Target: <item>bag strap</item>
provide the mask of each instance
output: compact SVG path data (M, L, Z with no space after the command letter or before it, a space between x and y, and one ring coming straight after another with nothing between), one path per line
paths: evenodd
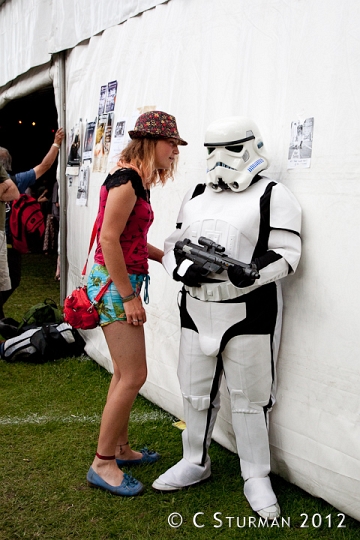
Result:
M95 220L91 235L88 252L85 264L81 274L83 278L86 273L87 266L89 257L96 237L97 232L97 228L96 219ZM109 287L112 281L110 275L107 280L94 299L92 304L97 304L105 293ZM133 242L127 255L131 255L135 249L141 238L142 237L137 237Z
M88 252L85 264L81 275L84 276L85 276L89 257L95 240L97 231L97 227L96 222L98 221L95 219L90 240Z
M112 282L112 280L109 275L107 280L98 293L91 304L96 305L100 300L107 290Z

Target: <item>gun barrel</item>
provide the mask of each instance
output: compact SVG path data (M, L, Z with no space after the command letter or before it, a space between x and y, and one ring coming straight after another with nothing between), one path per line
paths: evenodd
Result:
M260 277L260 275L257 270L256 270L252 268L243 268L245 276L250 278L253 279L259 279Z

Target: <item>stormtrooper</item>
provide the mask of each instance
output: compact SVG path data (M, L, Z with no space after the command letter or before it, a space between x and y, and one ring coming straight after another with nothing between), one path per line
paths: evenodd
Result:
M301 209L296 199L285 186L264 176L263 171L269 167L269 159L259 129L253 121L244 117L230 117L212 123L206 132L205 143L208 152L206 182L189 191L181 206L176 230L165 242L163 263L166 270L174 279L183 283L180 305L181 334L178 373L183 402L186 427L183 433L183 458L153 482L153 489L164 492L174 491L203 482L212 474L208 450L217 414L220 407L219 387L223 373L230 396L232 422L244 485L244 493L252 509L264 518L275 519L280 515L280 509L269 478L270 466L270 453L268 435L268 414L275 402L276 378L276 362L280 339L282 311L281 279L295 271L299 262L301 250ZM258 272L257 279L246 274L243 268L235 265L220 272L211 272L195 261L174 252L176 242L186 240L197 244L201 236L223 247L227 256L250 265Z

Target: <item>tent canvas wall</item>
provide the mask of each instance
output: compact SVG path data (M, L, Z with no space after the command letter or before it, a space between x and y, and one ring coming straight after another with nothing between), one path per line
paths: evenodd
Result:
M206 170L203 140L206 127L212 120L229 115L248 115L258 123L272 159L268 175L288 186L303 206L303 257L296 275L284 281L284 326L278 366L278 401L271 415L270 432L273 470L317 497L321 497L356 519L360 519L359 416L359 387L360 369L357 361L360 339L356 310L359 296L359 213L357 207L359 197L358 100L360 43L357 36L360 17L360 5L354 0L345 3L269 0L208 0L149 2L121 2L127 9L120 15L104 17L98 12L100 3L34 0L31 4L34 30L38 27L38 10L46 5L48 24L42 24L46 46L23 56L16 68L7 64L18 49L25 50L32 36L24 30L11 45L9 58L2 51L2 65L7 65L0 89L0 105L33 87L35 78L51 77L58 91L56 64L50 69L50 55L65 50L67 131L81 120L96 118L100 87L115 79L118 83L115 118L131 118L149 106L175 114L181 134L190 144L181 150L176 181L152 192L155 221L148 241L160 247L165 237L172 232L183 195L192 185L204 181ZM178 287L159 265L151 264L150 300L146 330L149 375L142 394L180 418L183 412L176 373L179 332L179 323L176 302ZM89 235L97 209L99 188L105 175L91 171L87 206L76 206L78 179L67 190L67 224L68 292L78 283L87 249ZM313 153L310 168L287 169L291 122L314 117ZM222 387L222 408L213 437L230 450L235 450L226 387ZM88 353L107 369L112 369L100 328L86 333ZM23 18L17 9L25 0L9 1L0 7L0 33L3 44L13 17ZM65 28L63 13L67 12L71 30ZM52 27L52 40L45 30Z

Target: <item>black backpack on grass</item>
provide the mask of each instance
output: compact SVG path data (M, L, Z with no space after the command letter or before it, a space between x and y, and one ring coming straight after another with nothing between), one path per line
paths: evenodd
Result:
M6 339L12 338L21 334L26 330L39 327L46 323L59 323L63 322L63 316L62 312L51 298L46 298L44 301L33 306L28 310L25 313L22 317L20 323L12 318L5 318L0 320L0 334Z
M24 314L20 323L10 318L0 320L0 333L7 340L0 344L0 357L9 362L24 361L32 363L43 363L61 358L81 355L84 351L85 342L77 331L68 324L64 322L62 312L51 298L47 298L43 301L33 306Z
M85 342L76 329L74 329L67 323L63 323L57 324L45 324L40 328L32 328L27 330L19 335L9 339L0 344L0 354L1 358L8 362L24 361L31 363L42 363L68 357L81 355L84 351Z

